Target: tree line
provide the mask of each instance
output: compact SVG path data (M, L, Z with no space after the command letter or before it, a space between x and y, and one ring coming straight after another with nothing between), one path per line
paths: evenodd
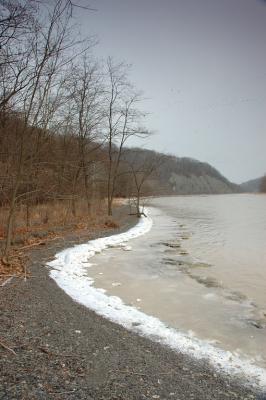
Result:
M106 207L108 215L112 215L114 197L119 196L136 196L137 216L141 213L139 199L144 192L145 184L154 173L161 161L156 154L148 159L139 161L137 157L126 158L126 145L131 137L146 138L151 134L144 126L145 115L141 109L142 93L136 89L129 79L130 66L123 62L116 62L110 57L101 62L93 56L94 41L90 38L80 38L77 29L73 24L73 13L76 6L69 0L58 0L48 3L31 0L0 0L0 206L6 209L4 256L8 256L11 245L14 225L18 208L24 207L28 226L33 205L55 201L64 201L70 214L75 215L77 202L81 197L86 203L88 218L92 212L92 204L95 199L107 199Z
M261 179L260 187L259 189L261 193L266 193L266 173Z

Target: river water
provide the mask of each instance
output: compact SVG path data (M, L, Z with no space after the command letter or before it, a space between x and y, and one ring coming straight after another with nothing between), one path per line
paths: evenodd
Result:
M158 198L151 200L149 206L149 214L153 220L153 227L147 234L128 242L128 246L123 248L111 248L93 257L93 264L88 270L88 275L93 278L95 287L105 289L107 294L119 296L125 303L134 306L147 314L157 317L168 325L245 358L251 359L259 366L266 368L266 195L237 195L197 196L182 196Z

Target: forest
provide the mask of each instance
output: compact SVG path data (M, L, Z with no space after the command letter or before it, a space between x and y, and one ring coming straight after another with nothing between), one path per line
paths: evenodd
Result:
M141 106L143 95L130 81L130 66L123 62L118 62L109 57L104 60L98 60L93 56L94 39L90 37L81 37L73 20L76 5L69 0L60 0L49 3L28 0L23 2L11 1L1 1L0 40L1 63L0 68L0 229L3 256L7 259L13 241L17 233L48 225L63 225L95 220L99 216L106 215L111 219L115 197L127 197L136 198L136 214L140 215L140 195L151 193L149 181L162 161L162 155L155 153L144 159L136 161L137 150L132 151L128 160L126 146L131 138L147 138L152 134L145 127L145 115ZM82 7L84 12L91 12L89 8Z

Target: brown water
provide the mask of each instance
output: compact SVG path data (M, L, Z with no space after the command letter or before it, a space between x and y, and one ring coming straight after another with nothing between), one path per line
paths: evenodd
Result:
M266 367L266 195L220 195L218 196L183 196L153 199L150 203L150 215L154 222L151 231L144 236L132 240L127 244L133 248L129 252L119 248L113 248L95 256L92 260L95 264L88 269L88 273L95 281L95 286L106 289L107 293L121 297L125 303L134 305L146 313L157 317L169 325L213 343L217 346L255 360L256 364Z

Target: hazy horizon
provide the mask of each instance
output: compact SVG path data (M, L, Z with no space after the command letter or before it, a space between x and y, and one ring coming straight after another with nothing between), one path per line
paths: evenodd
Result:
M168 0L164 1L158 0L131 1L127 0L81 0L80 4L89 5L98 11L86 11L77 9L75 13L82 31L97 36L99 42L93 51L100 59L110 55L116 59L132 63L131 78L138 88L144 91L143 109L148 112L147 127L156 133L147 142L132 142L155 150L181 156L191 157L211 164L230 180L239 183L262 176L266 171L266 124L265 119L266 85L265 81L266 75L266 3L258 0L225 0L221 2L217 0Z

